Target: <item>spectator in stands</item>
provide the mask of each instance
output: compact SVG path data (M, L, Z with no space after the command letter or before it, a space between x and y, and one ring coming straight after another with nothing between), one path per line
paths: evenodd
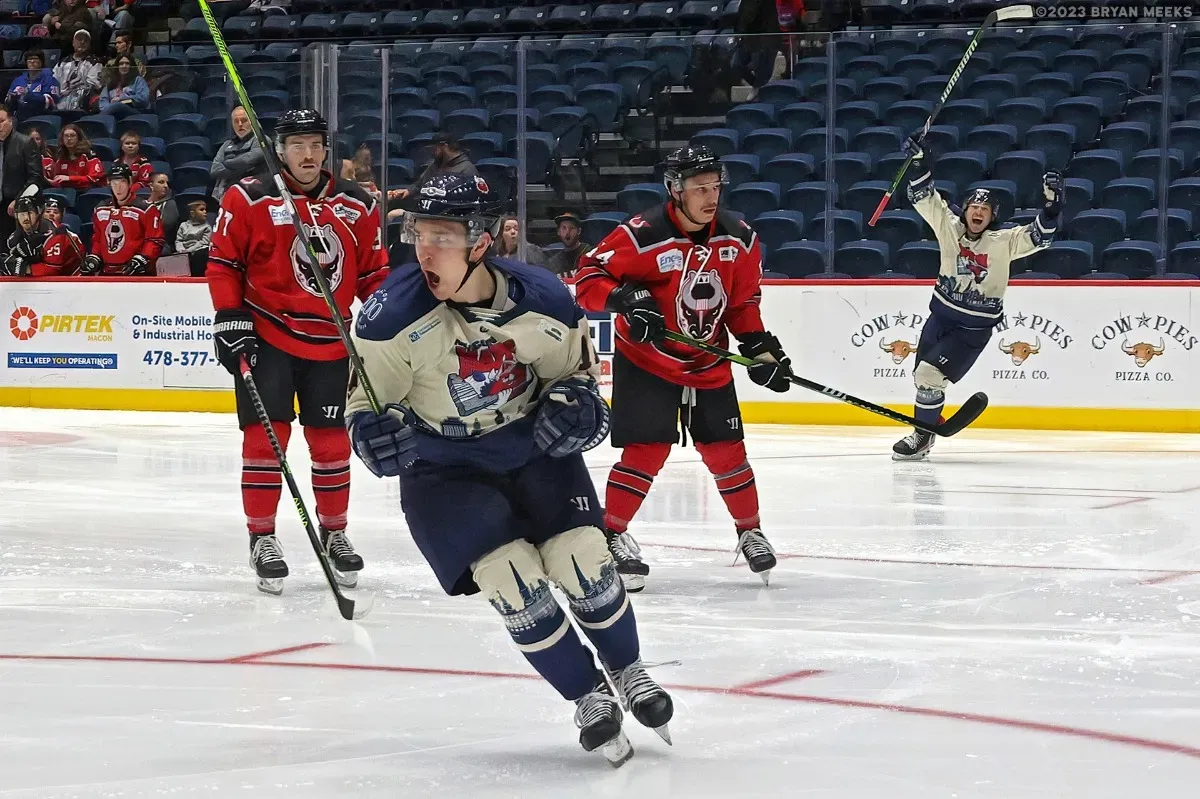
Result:
M167 251L169 251L175 239L176 231L180 224L179 215L179 209L169 185L169 178L167 174L160 172L151 175L149 186L150 192L147 204L158 209L160 214L164 237L167 242Z
M44 19L44 23L48 26L51 36L59 41L61 50L71 49L73 38L77 30L87 30L90 35L98 31L98 21L96 15L89 9L85 0L59 0Z
M40 160L32 142L29 137L15 130L13 116L6 107L0 106L0 242L6 242L15 229L14 201L30 184L44 185Z
M233 136L221 145L214 158L210 171L210 176L214 182L213 198L219 200L227 188L243 178L258 175L265 175L266 171L265 155L254 138L248 116L242 106L238 105L231 112L231 125L233 129Z
M135 20L132 11L135 0L101 0L102 4L109 6L106 14L100 15L103 20L104 25L113 31L114 35L127 34L133 29Z
M115 34L113 41L113 56L105 63L102 79L106 84L117 74L118 60L125 55L131 58L139 75L146 78L146 67L144 62L137 57L133 50L133 35L130 30Z
M138 73L131 56L122 56L117 59L117 71L101 94L99 107L100 113L112 115L119 119L132 114L143 113L149 110L149 88L145 80Z
M4 104L19 118L26 118L54 110L59 94L59 87L53 73L45 67L45 56L42 50L29 50L23 55L27 71L19 75L12 83Z
M190 272L193 277L204 277L211 240L212 230L207 218L207 202L203 200L193 200L188 203L188 219L179 225L176 236L175 252L188 255Z
M520 259L521 234L519 221L516 216L509 214L502 217L499 237L492 247L492 254L498 257L514 259ZM532 265L545 266L545 255L540 248L526 241L524 261Z
M468 175L479 175L474 165L460 148L456 138L448 132L439 132L432 138L433 160L409 188L388 191L388 200L404 200L419 187L435 175L443 173L456 173Z
M54 173L55 156L45 139L41 127L34 127L28 134L41 160L43 178L47 181L51 179Z
M50 185L62 188L69 188L81 191L104 186L106 181L106 173L102 163L92 150L90 142L80 127L72 123L65 126L61 129Z
M129 130L123 133L120 138L120 154L116 161L129 167L133 175L133 182L130 190L135 194L142 189L150 186L153 172L153 167L150 160L140 153L141 136L135 131Z
M345 180L354 181L356 173L363 169L369 172L373 172L373 157L369 145L364 142L359 144L351 159L342 159L340 177Z
M72 39L73 52L71 57L61 60L55 68L54 75L58 82L60 95L57 108L61 111L68 111L89 114L95 110L101 86L101 70L99 62L93 55L91 34L85 30L79 30Z
M584 253L592 249L593 245L583 242L581 235L581 220L577 213L567 211L556 216L557 231L560 241L563 245L563 249L553 252L546 265L549 269L560 276L567 277L573 275L577 268L579 258Z

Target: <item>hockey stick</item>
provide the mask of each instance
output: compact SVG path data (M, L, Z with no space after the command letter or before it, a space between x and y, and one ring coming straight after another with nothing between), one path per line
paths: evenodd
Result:
M334 594L342 617L347 620L359 619L369 613L372 603L369 596L360 599L361 605L356 608L356 601L345 596L337 582L327 558L322 551L322 547L287 461L282 447L276 435L248 363L244 356L240 359L241 375L257 415L269 441L296 508L329 586Z
M917 137L918 143L923 141L962 74L984 33L998 21L1034 18L1034 8L1030 5L1015 5L995 10L989 13L968 45L964 55L949 78L946 86ZM868 222L868 226L874 227L902 180L913 159L910 155L902 165L891 186L884 195Z
M838 400L861 409L938 436L947 437L957 434L977 419L988 406L988 396L980 391L970 397L953 416L941 423L930 425L906 415L793 374L788 374L788 380L793 384ZM760 362L669 330L665 334L666 339L693 347L738 364L749 367Z
M327 277L321 268L310 238L305 230L296 206L282 176L282 167L278 157L264 133L236 67L230 55L211 8L210 0L198 0L206 24L236 93L239 102L247 114L256 141L264 153L267 166L278 189L285 207L290 217L298 238L302 242L316 282L348 354L351 366L373 411L377 414L382 414L382 408L366 373L361 359L352 341L347 323L339 310Z

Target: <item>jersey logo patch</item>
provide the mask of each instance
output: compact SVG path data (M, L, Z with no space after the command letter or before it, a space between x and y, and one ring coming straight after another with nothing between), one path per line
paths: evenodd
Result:
M336 291L341 283L343 275L344 255L341 242L333 229L332 225L328 223L316 228L305 223L304 228L328 282L331 291ZM322 295L308 261L308 256L300 237L295 237L290 252L290 257L296 282L307 292L318 298Z
M514 341L498 342L490 339L467 344L460 341L455 343L455 352L459 364L458 371L447 376L448 390L460 416L470 416L484 410L499 408L514 396L523 393L533 380L532 369L517 360Z
M675 271L682 271L684 262L682 251L675 249L657 255L657 265L660 273L669 273Z
M719 260L726 262L736 262L738 250L735 246L724 246L719 249Z
M118 216L113 216L105 229L105 240L107 248L109 254L115 254L121 251L125 243L126 234Z
M282 205L269 207L270 217L273 225L279 226L292 224L292 218L286 207Z
M963 276L967 274L972 275L974 283L982 283L988 275L988 255L984 253L976 253L966 247L960 245L960 251L957 259L956 270L958 275Z
M690 270L686 269L680 283L676 303L677 319L681 332L695 339L706 341L714 335L728 303L728 299L719 271L702 269ZM704 250L704 256L700 266L707 263L711 250L697 247L696 250Z

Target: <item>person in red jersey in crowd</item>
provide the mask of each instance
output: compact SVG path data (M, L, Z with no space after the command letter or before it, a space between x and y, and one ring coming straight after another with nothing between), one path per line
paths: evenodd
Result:
M49 184L54 187L74 189L81 192L93 188L103 187L105 180L105 170L101 161L92 150L91 143L78 125L72 123L64 126L60 132L58 146L51 174L47 175Z
M133 175L132 190L135 194L140 190L149 186L153 172L152 162L140 152L141 138L137 131L130 130L123 133L120 138L120 152L115 163L121 163L129 167Z
M242 498L250 537L250 562L256 572L259 590L278 595L289 571L275 534L275 519L282 486L281 470L239 372L242 358L250 365L279 443L286 449L298 399L300 421L312 459L312 479L323 551L341 584L352 588L364 563L345 535L350 483L350 441L343 421L350 370L348 354L312 271L313 265L276 184L249 177L231 185L222 197L212 236L207 277L216 313L214 333L217 358L235 378L239 424L243 432ZM275 148L283 166L282 177L343 318L348 318L355 297L365 301L386 279L387 265L376 200L355 183L337 178L323 168L328 154L328 124L315 110L288 110L275 125Z

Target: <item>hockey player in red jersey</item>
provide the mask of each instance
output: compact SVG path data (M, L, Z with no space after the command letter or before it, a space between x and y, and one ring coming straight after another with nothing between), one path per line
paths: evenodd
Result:
M741 416L729 361L661 338L666 329L726 348L730 332L739 340L742 354L762 362L748 370L752 381L779 393L789 389L790 362L775 336L765 331L760 313L762 258L757 235L744 221L718 208L725 177L721 162L706 147L685 147L667 156L664 180L670 196L668 203L627 220L582 258L576 282L577 300L584 309L619 313L613 372L612 443L623 452L609 476L606 498L606 527L610 548L630 591L641 591L648 569L627 529L679 436L680 423L689 432L735 522L737 549L765 583L776 562L774 551L760 529L759 506L753 472L747 460Z
M70 275L75 273L82 263L83 251L82 243L73 233L50 218L50 214L44 214L37 195L17 198L14 206L17 228L7 241L8 254L0 268L0 274L17 277L35 277ZM55 197L45 201L47 206L62 202Z
M239 423L243 433L242 498L250 537L251 565L255 568L260 590L278 595L289 571L275 535L275 517L282 486L282 473L243 383L238 365L244 356L251 367L278 440L287 448L296 399L312 462L312 478L323 550L342 585L353 587L364 564L345 535L350 484L350 442L343 422L349 373L348 355L317 284L304 246L276 185L247 177L223 194L212 237L207 277L216 313L214 331L216 354L223 366L234 375ZM343 317L347 318L354 298L366 299L382 284L388 270L375 200L355 183L339 180L321 168L327 156L328 126L315 110L287 111L276 125L276 151L282 163L284 180Z
M126 165L118 163L113 165L108 180L112 198L97 205L93 213L93 230L91 252L84 260L83 275L98 275L154 276L156 272L156 261L166 245L161 217L158 209L135 197L131 189L132 173Z

